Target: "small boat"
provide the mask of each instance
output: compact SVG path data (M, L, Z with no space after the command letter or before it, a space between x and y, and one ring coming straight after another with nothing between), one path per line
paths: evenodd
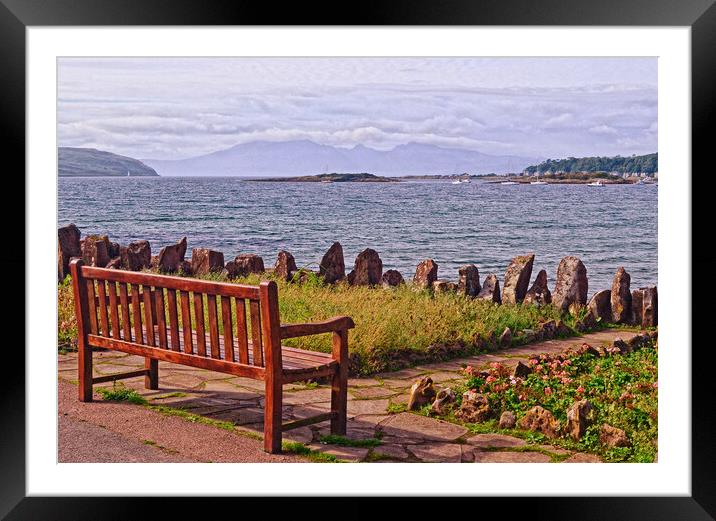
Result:
M606 186L605 184L598 180L598 181L586 184L588 185L586 186L599 186L601 187Z
M502 185L514 185L518 184L517 182L509 181L505 181L500 183Z
M471 180L467 179L457 179L459 180L452 181L451 185L452 184L469 184Z
M530 182L531 185L545 185L549 183L542 181L536 181L534 182Z
M127 171L127 177L130 177L130 173L131 172Z

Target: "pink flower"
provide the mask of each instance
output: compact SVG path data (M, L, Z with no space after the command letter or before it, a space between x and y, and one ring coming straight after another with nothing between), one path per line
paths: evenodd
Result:
M542 377L543 381L546 381L550 378L546 375L543 375Z
M497 380L496 379L494 376L491 375L487 377L486 380L487 383L491 383Z
M583 386L580 385L577 389L576 392L579 393L584 393L585 390Z
M544 389L544 393L547 395L551 395L552 391L550 387L545 387Z
M657 387L658 389L658 381L655 381L652 385L652 387L656 389Z
M571 361L568 359L567 359L562 362L562 365L567 365L567 366L571 365Z
M543 368L543 366L541 365L536 365L534 369L535 369L536 372L542 372Z
M530 359L529 362L530 365L536 365L538 364L538 360L536 359Z

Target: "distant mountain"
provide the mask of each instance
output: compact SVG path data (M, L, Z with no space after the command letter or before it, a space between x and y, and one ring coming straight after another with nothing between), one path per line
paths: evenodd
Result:
M131 177L140 176L158 176L157 171L136 159L90 148L58 147L58 176L63 177L126 177L128 173Z
M524 171L529 174L550 172L551 173L563 172L567 173L586 172L595 172L640 173L653 174L658 171L658 153L644 155L624 157L620 156L608 157L594 157L570 158L555 160L549 159L541 163L527 167Z
M367 172L379 175L409 175L467 173L476 174L518 172L541 159L512 156L495 156L469 150L414 143L399 146L387 151L378 150L359 145L349 149L318 144L308 140L297 140L281 142L258 141L242 144L209 154L181 160L166 160L146 159L142 160L157 170L161 175L174 176L286 176L308 175L332 172Z

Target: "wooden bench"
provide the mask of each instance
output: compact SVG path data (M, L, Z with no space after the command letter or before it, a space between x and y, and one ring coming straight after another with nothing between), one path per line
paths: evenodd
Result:
M86 402L92 401L92 384L140 376L145 376L145 388L159 389L158 360L265 381L264 446L266 451L276 453L281 451L282 431L330 419L332 434L346 435L348 348L348 330L354 327L353 319L344 316L317 323L280 325L277 284L267 280L255 286L222 283L178 277L84 266L82 260L73 260L71 267L78 332L79 400ZM282 386L286 383L327 376L331 378L331 412L282 424ZM145 357L145 369L93 378L91 348L105 348ZM281 346L282 339L332 332L332 354Z

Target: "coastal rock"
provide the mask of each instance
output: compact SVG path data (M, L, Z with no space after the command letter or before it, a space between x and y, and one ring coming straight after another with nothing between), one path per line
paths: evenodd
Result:
M587 311L584 316L584 317L577 321L575 325L575 329L580 332L584 332L592 329L597 326L597 321L593 311L591 309L587 309Z
M557 270L556 285L555 290L552 296L552 301L554 305L559 311L564 312L569 311L573 313L581 306L585 305L587 301L588 284L586 267L579 258L572 256L567 256L561 260Z
M625 323L630 320L632 313L632 300L630 288L630 276L622 266L616 272L612 285L611 292L611 297L612 319L614 323Z
M496 275L492 274L488 274L484 281L481 289L476 298L482 300L486 300L498 303L502 303L499 282Z
M158 255L158 269L162 272L166 272L170 273L178 271L181 263L184 259L187 248L187 238L183 237L178 243L161 248Z
M521 361L518 361L517 365L514 370L513 376L516 378L525 378L533 372L532 368L525 364Z
M242 254L235 257L234 261L228 262L225 267L227 270L229 278L245 277L251 274L259 274L265 271L264 263L262 257L255 254Z
M630 447L631 443L628 438L624 430L617 428L605 423L601 426L599 435L600 443L608 447Z
M473 390L469 390L463 393L461 405L459 409L455 414L457 418L469 423L480 423L489 419L493 413L490 407L487 397Z
M507 348L511 346L512 340L512 332L510 328L506 327L503 332L500 336L499 341L499 346L502 348Z
M549 438L557 438L560 431L560 427L559 423L554 417L551 412L540 406L535 406L528 410L519 422L519 427L523 429L542 433Z
M631 309L630 324L641 325L643 321L643 311L644 293L642 289L636 289L631 292L632 302ZM611 291L610 296L611 298Z
M427 259L418 264L413 280L414 285L420 288L425 289L432 288L433 283L437 280L438 269L438 265L433 259Z
M382 276L382 262L377 252L371 248L367 248L358 254L355 261L354 267L347 277L348 282L352 285L357 286L371 286L380 284Z
M542 338L547 340L551 339L555 337L557 333L557 324L555 320L549 320L544 322L539 325L538 330Z
M532 304L540 306L552 303L552 296L548 287L547 274L546 270L540 270L531 288L527 292L524 298L524 304Z
M391 269L386 271L383 275L381 281L383 287L396 287L405 283L402 275L399 271Z
M480 285L479 272L478 268L473 264L461 266L458 271L459 275L458 291L463 294L470 297L475 297L479 294L481 287Z
M319 273L324 279L325 283L333 283L344 278L345 276L345 266L343 249L339 242L334 242L321 260Z
M156 269L158 268L159 262L159 256L157 255L152 255L150 259L150 267Z
M110 262L109 251L109 240L107 236L92 235L85 238L81 246L83 260L87 265L100 267L104 267Z
M572 437L575 441L579 441L584 435L591 420L591 414L593 407L591 403L587 400L581 400L574 403L567 411L567 425L566 430L568 435Z
M124 268L133 271L139 271L145 268L151 267L152 259L150 243L145 240L132 242L126 247L120 248L120 256L122 259L122 264Z
M502 304L515 304L523 301L527 292L532 271L535 254L519 256L513 258L508 267L505 274L504 283L502 294Z
M191 268L193 275L203 275L212 272L220 272L224 267L224 257L223 253L206 248L192 248Z
M597 318L601 320L601 322L611 322L612 318L611 299L611 290L602 290L593 295L588 304L588 308L593 314Z
M188 260L182 260L179 265L179 272L184 275L191 275L193 274L192 269L192 263Z
M513 429L516 424L516 418L513 412L509 411L504 411L501 415L499 421L498 427L501 429Z
M277 277L286 281L290 280L295 272L298 271L294 256L289 251L281 250L278 254L273 273Z
M107 265L105 267L108 269L121 269L122 267L122 261L121 257L116 257L112 259L111 259Z
M458 287L455 283L449 281L441 280L435 280L432 287L435 293L444 293L453 292L457 291Z
M456 399L454 391L448 387L440 390L437 394L433 403L431 407L431 412L437 415L441 415L445 414L450 406L455 403Z
M643 296L643 306L641 326L645 328L652 327L656 327L658 324L658 301L657 286L642 288Z
M119 243L115 242L109 242L109 248L108 253L111 259L113 259L120 256L121 247Z
M411 386L409 399L407 406L408 410L416 410L431 402L436 396L436 392L434 388L432 379L428 376L419 379Z
M82 257L82 252L80 246L80 231L74 223L70 225L58 228L58 280L62 280L70 273L69 266L70 259L73 257Z

